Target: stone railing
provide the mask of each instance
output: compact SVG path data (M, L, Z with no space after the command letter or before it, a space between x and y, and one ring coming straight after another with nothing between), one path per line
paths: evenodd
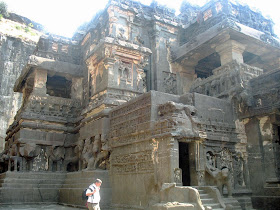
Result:
M224 98L228 97L231 93L233 91L244 88L249 80L257 77L263 73L263 70L243 63L239 63L236 61L232 62L222 66L214 70L213 71L213 75L205 79L198 78L193 84L191 88L191 92L194 92L206 95L213 96L220 98Z
M77 117L81 108L81 102L77 100L62 98L50 96L44 96L46 97L32 95L31 97L30 95L29 101L26 107L25 111L29 112L28 113L44 115L45 116L56 117L69 118L73 118Z

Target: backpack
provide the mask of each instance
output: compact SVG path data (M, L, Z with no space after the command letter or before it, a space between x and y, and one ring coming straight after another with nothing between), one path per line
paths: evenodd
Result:
M82 200L88 200L88 196L86 196L86 193L87 189L90 189L92 193L93 190L91 188L87 188L83 190L82 195Z

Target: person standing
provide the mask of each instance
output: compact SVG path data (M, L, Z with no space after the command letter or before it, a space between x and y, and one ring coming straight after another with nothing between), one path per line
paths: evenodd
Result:
M103 182L99 179L96 179L94 183L90 185L86 192L86 196L88 196L87 205L88 209L91 210L100 210L100 208L99 203L101 198L100 197L100 187L102 183Z

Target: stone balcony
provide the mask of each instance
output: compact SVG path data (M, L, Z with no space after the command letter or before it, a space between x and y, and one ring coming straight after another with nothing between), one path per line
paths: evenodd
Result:
M263 73L263 70L259 68L235 61L229 63L213 70L213 75L205 79L198 78L192 85L190 92L194 92L210 96L221 98L226 98L230 96L234 92L239 90L243 90L247 85L248 81L252 79L257 77Z
M33 95L29 98L29 102L25 110L31 113L50 116L57 117L70 118L74 118L78 116L79 111L77 111L81 109L81 103L79 100L73 99L63 98L52 96L44 96L46 97Z

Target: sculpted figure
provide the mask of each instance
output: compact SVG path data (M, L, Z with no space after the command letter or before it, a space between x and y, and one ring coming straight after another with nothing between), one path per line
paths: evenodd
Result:
M64 164L63 170L66 171L77 171L79 166L78 167L79 157L79 148L77 145L75 148L71 147L65 149L65 155Z
M229 170L227 167L223 167L222 169L219 169L214 166L213 158L210 153L207 153L206 158L207 159L206 164L206 172L208 172L215 181L219 190L222 196L223 194L223 190L224 186L226 186L228 191L228 196L231 197L232 195L232 191L231 180Z
M62 168L62 162L64 158L65 152L65 148L63 147L56 147L50 146L52 147L47 147L46 152L48 156L48 161L49 166L48 166L50 171L53 171L54 169L54 164L56 161L57 165L57 169L59 172Z
M100 135L96 135L98 136L95 136L92 146L92 156L89 160L88 167L87 169L92 170L99 168L106 169L107 166L106 163L103 164L104 161L108 159L109 155L109 151L108 149L107 142L103 139L102 139Z
M88 164L89 160L92 156L92 149L91 140L92 139L88 138L86 139L85 140L84 145L82 153L82 169L84 169L88 167Z
M82 162L83 164L82 155L82 154L84 146L84 142L83 140L79 140L76 147L75 147L74 151L77 155L79 160L78 159L79 163L79 170L82 170L82 164L83 166Z
M28 158L32 158L39 155L40 151L40 147L34 143L28 143L23 146L19 148L19 152L21 156Z
M174 168L174 181L176 184L180 184L181 186L182 182L182 177L181 179L182 175L182 172L180 168Z
M92 150L91 149L92 153L91 157L88 162L88 166L87 169L92 170L92 169L96 169L95 163L97 155L99 152L101 148L101 140L99 135L98 135L93 139Z
M108 168L108 161L110 152L109 151L108 143L107 139L101 137L101 150L98 154L95 161L95 167L98 168L96 167L104 169Z

